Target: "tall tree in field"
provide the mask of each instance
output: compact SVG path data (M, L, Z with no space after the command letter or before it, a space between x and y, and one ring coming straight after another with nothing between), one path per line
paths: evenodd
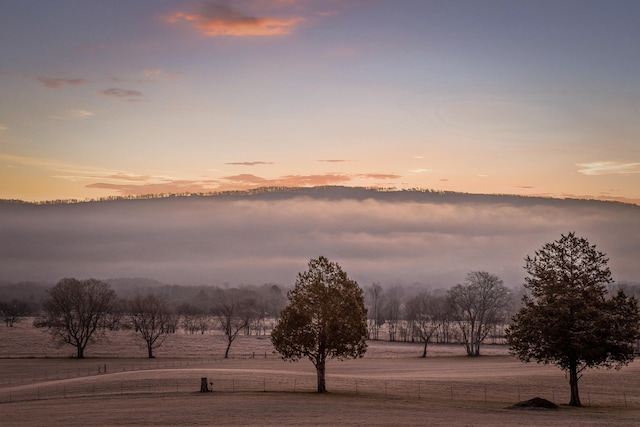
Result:
M296 361L304 357L308 357L317 369L317 392L326 392L325 371L327 359L334 358L339 360L362 357L366 351L367 317L362 290L355 281L351 280L338 264L330 261L322 255L317 259L310 260L307 271L298 274L295 286L288 294L289 303L281 313L281 319L272 332L272 344L285 360Z
M116 300L116 294L107 283L95 279L79 280L72 278L65 278L48 291L49 297L43 304L43 315L35 321L35 327L47 327L54 337L58 338L62 342L76 347L77 353L77 358L83 358L86 345L95 339L96 332L103 326L105 316L111 311Z
M607 285L613 281L607 264L608 258L585 239L570 233L558 240L544 245L532 258L527 255L525 267L528 274L524 285L531 294L523 296L523 306L513 318L506 334L512 353L524 362L535 360L539 363L553 364L568 372L571 394L569 406L581 406L578 383L584 369L593 367L620 368L633 360L635 342L640 336L640 313L637 298L627 297L621 289L616 295L608 294Z
M148 358L154 358L153 350L160 347L164 342L168 335L172 330L173 315L166 298L151 294L144 297L137 295L129 304L129 314L131 319L131 323L135 331L140 334L145 343L148 354Z
M458 325L461 331L466 352L470 356L480 356L480 345L488 335L495 324L504 320L505 313L509 300L509 291L498 276L482 271L475 271L468 273L465 286L458 284L449 290L448 296L453 318Z

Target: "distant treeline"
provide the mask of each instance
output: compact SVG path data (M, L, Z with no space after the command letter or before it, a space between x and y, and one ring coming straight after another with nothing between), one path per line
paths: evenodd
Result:
M481 201L498 200L507 198L535 202L585 202L608 203L623 205L627 204L615 201L604 201L589 199L556 199L547 197L505 194L480 194L435 190L436 189L418 188L398 189L394 187L356 187L334 186L300 187L283 187L273 186L244 190L215 191L207 192L157 193L141 195L115 196L108 196L97 198L75 199L60 199L30 202L17 199L0 199L0 204L49 205L118 201L197 197L242 197L269 196L269 198L278 198L278 194L284 198L295 196L308 196L318 198L338 198L363 199L372 197L390 200L397 198L417 200L423 200L427 197L445 197L448 202L463 201Z

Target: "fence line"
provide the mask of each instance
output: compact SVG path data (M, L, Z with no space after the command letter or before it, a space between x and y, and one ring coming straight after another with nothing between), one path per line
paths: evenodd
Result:
M542 387L496 384L489 384L443 381L426 381L392 380L334 377L327 375L327 386L330 392L367 396L379 396L418 399L466 401L510 404L536 397L541 397L560 405L569 401L568 387ZM103 373L99 378L84 378L79 381L57 380L0 389L0 404L17 402L99 396L104 397L132 394L193 394L199 391L201 376L196 372L185 375L182 370L179 376L165 377L144 377L144 372L132 372L132 378ZM244 376L216 373L209 379L214 393L312 392L316 390L315 375L294 374L283 377L279 374L256 376ZM581 391L582 404L589 406L640 407L640 395L635 394L602 392L583 387ZM203 368L202 376L212 374Z

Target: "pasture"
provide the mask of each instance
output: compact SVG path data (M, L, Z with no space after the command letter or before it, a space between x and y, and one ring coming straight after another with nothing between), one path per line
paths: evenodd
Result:
M308 359L293 363L283 361L274 354L268 336L242 336L233 344L230 359L223 359L224 337L216 334L192 335L180 332L169 337L154 359L146 359L144 349L130 332L109 333L106 340L90 345L83 360L72 359L73 347L54 347L48 333L34 328L26 321L13 328L0 327L0 424L16 426L51 425L77 426L218 425L603 425L640 425L640 362L635 362L619 371L589 370L579 382L584 409L561 406L569 401L569 386L563 372L552 366L524 364L509 356L504 346L484 346L482 358L467 358L462 346L431 345L428 358L422 360L420 344L371 342L366 356L358 360L328 362L327 370L328 394L315 394L315 371ZM538 396L561 405L559 410L507 410L508 405ZM211 393L198 393L201 377L207 377L215 391Z

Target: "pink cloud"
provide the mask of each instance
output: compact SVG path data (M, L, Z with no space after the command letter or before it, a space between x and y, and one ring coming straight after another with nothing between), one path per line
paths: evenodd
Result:
M276 36L289 34L301 18L297 17L289 18L258 17L247 15L223 4L209 3L201 5L195 12L177 12L166 20L171 23L186 22L203 34L209 36L228 36L235 37L258 36Z

